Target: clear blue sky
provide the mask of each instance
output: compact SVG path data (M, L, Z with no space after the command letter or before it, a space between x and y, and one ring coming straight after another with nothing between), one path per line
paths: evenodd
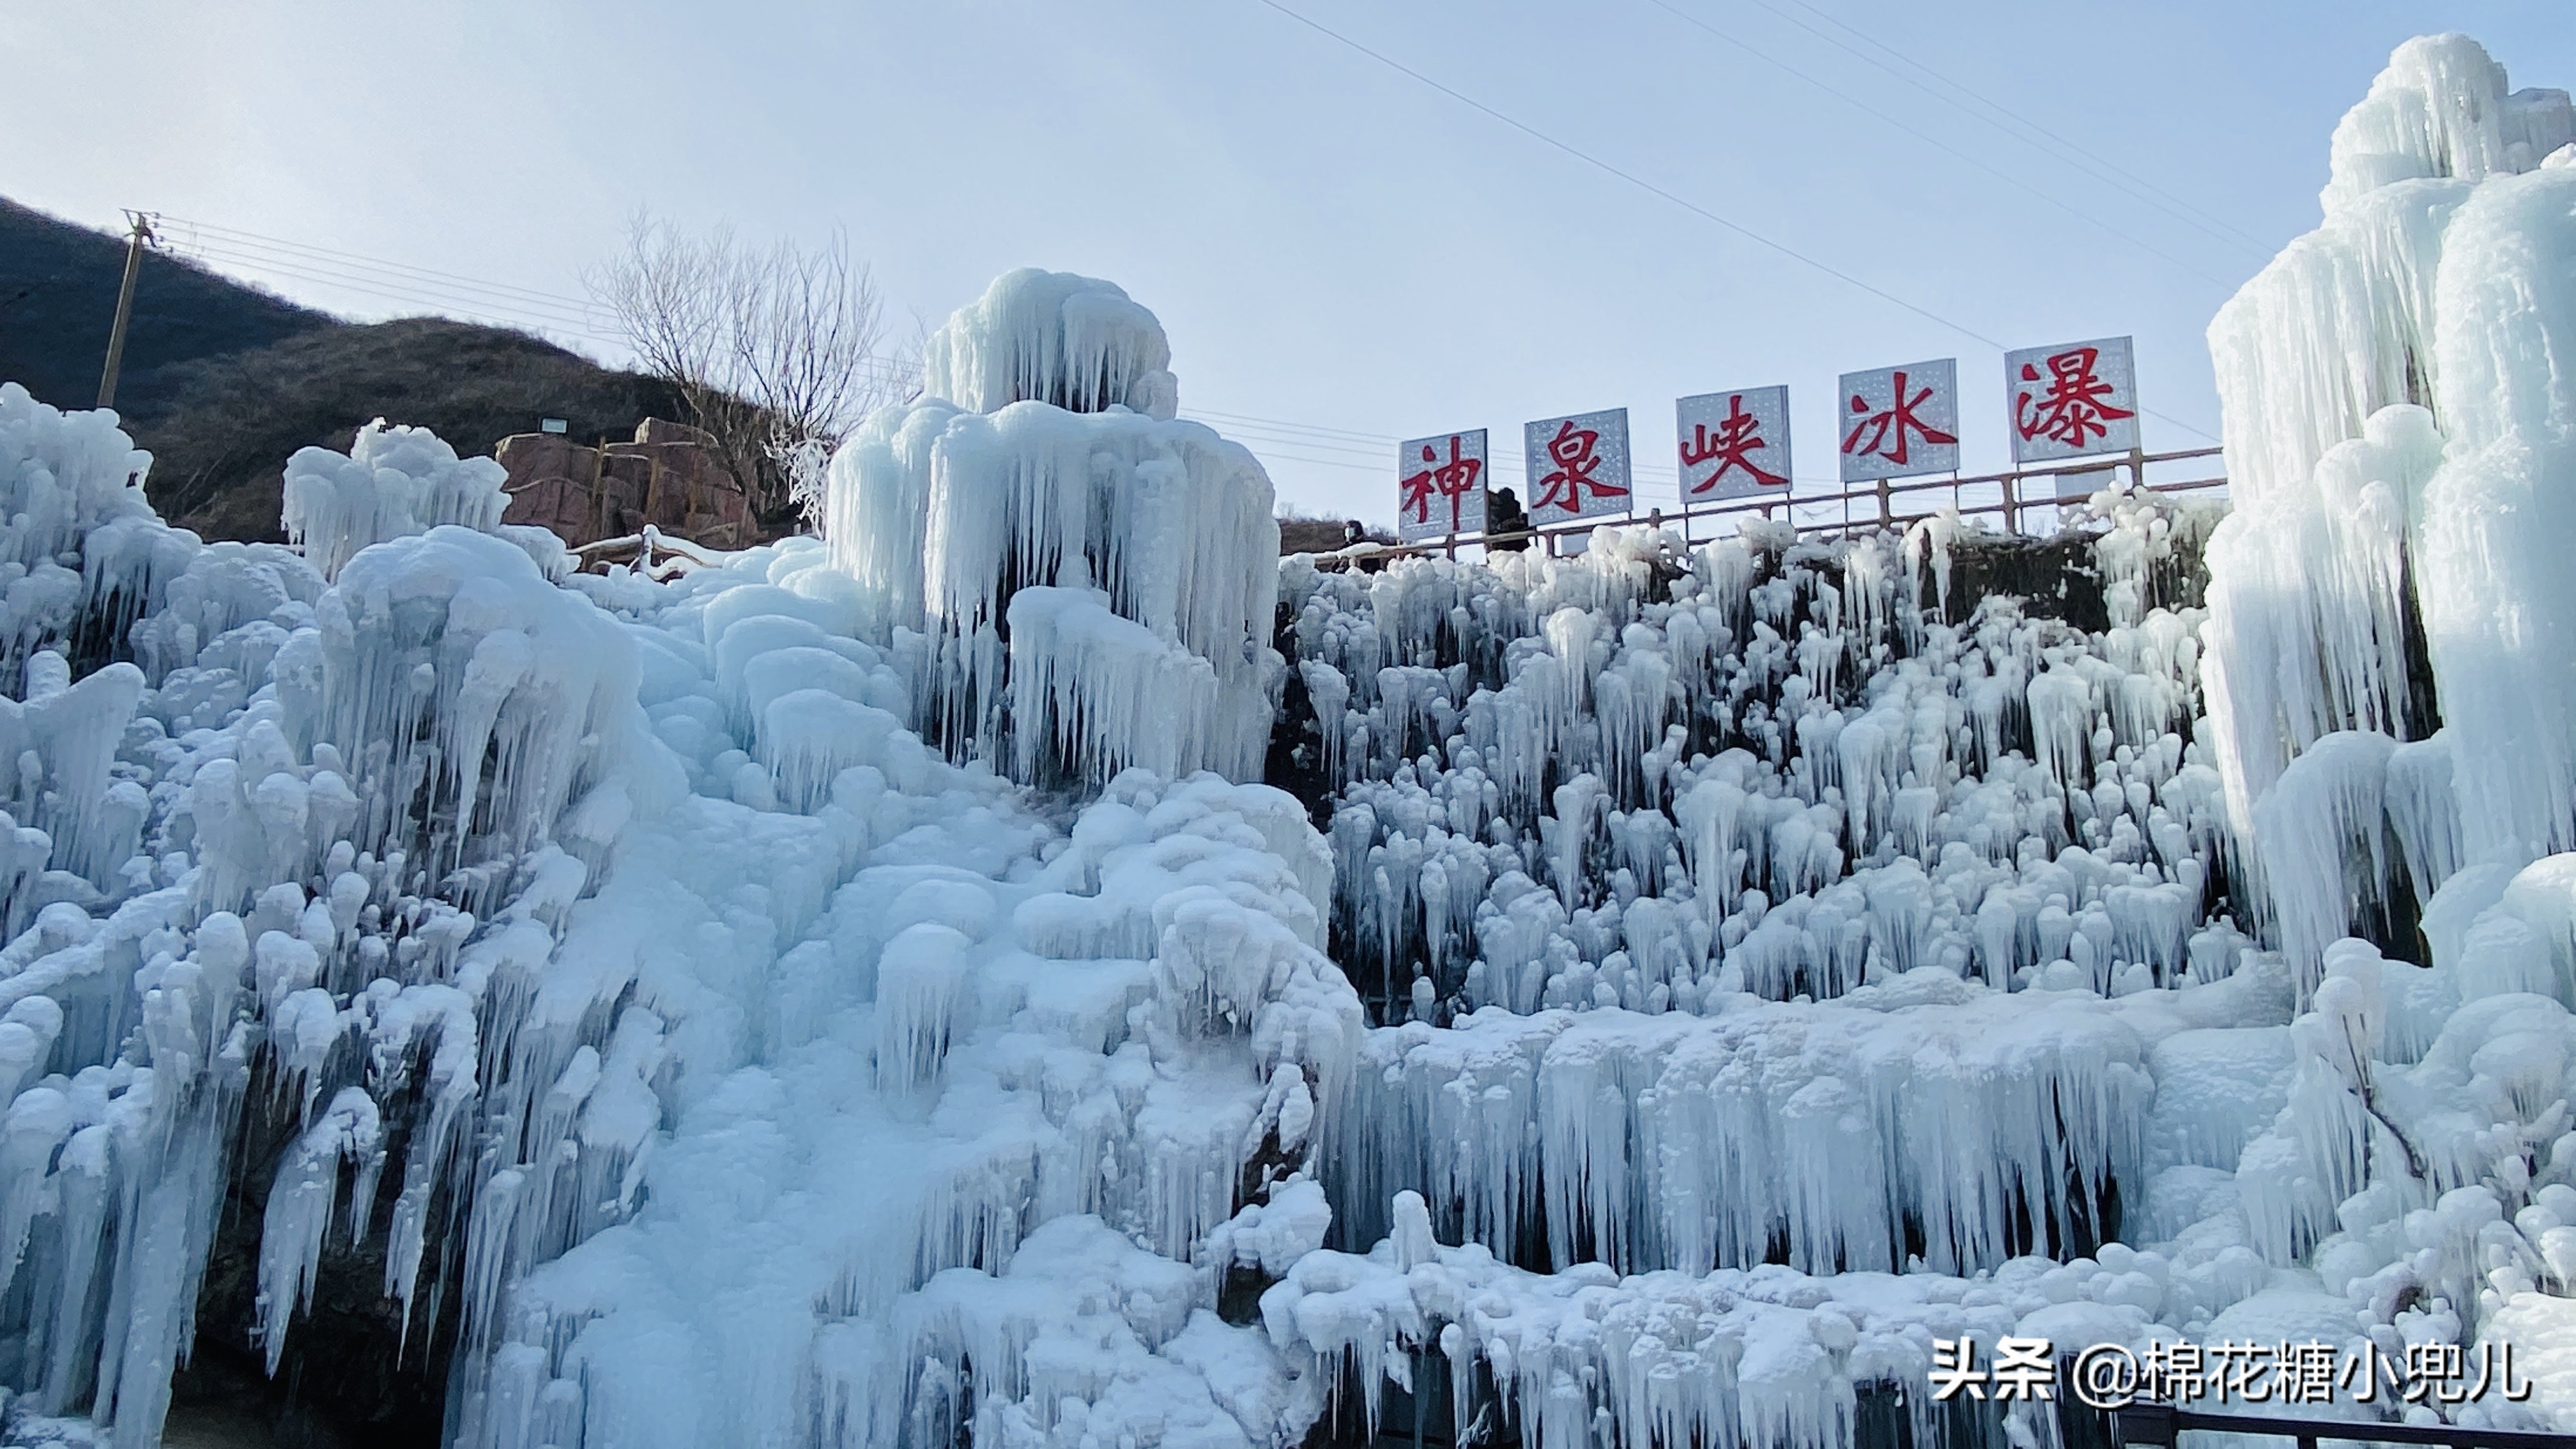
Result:
M571 295L639 203L681 222L813 240L841 226L898 309L938 318L1023 263L1112 278L1160 315L1171 336L1183 407L1376 437L1487 425L1501 462L1528 417L1625 404L1644 455L1662 459L1675 395L1785 381L1792 389L1801 478L1830 476L1835 373L1952 354L1961 359L1968 466L1999 467L2004 451L1998 350L1757 244L1324 36L1262 0L971 0L947 5L460 2L414 6L17 0L0 32L0 194L103 228L129 206L540 292ZM2214 308L2282 242L2314 224L2331 126L2406 36L2456 28L2480 37L2521 86L2576 86L2576 23L2566 3L1894 3L1890 0L1598 0L1582 6L1279 0L1280 4L1529 127L1936 315L2014 346L2133 332L2146 406L2212 434L2217 420L2202 332ZM1289 500L1316 512L1393 516L1391 448L1309 434L1240 427ZM1933 96L1958 85L2126 174L2115 183ZM356 316L418 311L302 277L271 276L276 291ZM2201 436L2151 417L2149 447L2193 446Z

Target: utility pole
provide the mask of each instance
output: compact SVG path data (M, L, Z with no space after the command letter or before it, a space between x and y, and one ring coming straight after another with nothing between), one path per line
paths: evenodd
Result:
M146 246L157 240L152 230L150 214L129 210L125 212L130 224L129 246L97 401L98 408L107 408L113 405L139 272L141 257Z

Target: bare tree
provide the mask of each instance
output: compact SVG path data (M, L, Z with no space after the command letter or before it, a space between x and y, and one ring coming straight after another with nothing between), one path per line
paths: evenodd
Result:
M797 511L811 517L820 507L822 475L830 453L875 407L907 397L917 388L918 356L885 352L882 298L865 266L852 261L841 233L811 251L784 240L764 250L747 246L722 225L695 237L641 211L631 221L622 252L584 275L590 292L634 350L642 369L672 386L690 415L686 421L707 433L764 518L779 522Z

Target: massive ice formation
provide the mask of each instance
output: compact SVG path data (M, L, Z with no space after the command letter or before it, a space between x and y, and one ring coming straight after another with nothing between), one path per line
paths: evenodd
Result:
M2237 512L2211 543L2211 710L2216 756L2238 816L2247 817L2295 755L2334 731L2361 730L2413 741L2439 730L2447 763L2410 777L2432 797L2386 795L2390 831L2457 830L2464 860L2520 861L2576 843L2576 596L2557 544L2576 523L2576 456L2567 421L2576 303L2565 261L2576 238L2576 123L2563 90L2508 91L2502 69L2465 36L2409 41L2334 133L2323 226L2293 243L2223 308L2211 327ZM2321 849L2335 860L2290 870L2280 908L2293 915L2333 909L2336 901L2293 898L2311 879L2332 896L2372 897L2369 861L2287 819L2266 855ZM2403 887L2418 902L2442 885L2442 874L2408 872ZM2353 781L2344 793L2380 794L2374 783ZM2316 969L2314 942L2300 949L2303 969Z
M2105 492L2065 539L2009 545L1942 516L1902 533L1802 538L1770 524L1695 550L1647 529L1603 529L1580 558L1418 559L1359 574L1276 560L1268 484L1248 453L1174 417L1167 347L1151 316L1105 283L1016 272L938 334L925 398L876 416L834 463L828 542L791 538L670 577L565 575L560 548L498 526L491 468L399 427L290 462L291 548L202 543L155 518L112 414L62 414L0 385L0 1362L13 1433L154 1443L181 1355L209 1334L291 1378L328 1345L388 1363L409 1412L473 1449L788 1446L1263 1449L1431 1425L1481 1444L1993 1442L1999 1427L1925 1393L1933 1338L2322 1343L2389 1355L2513 1342L2535 1398L2415 1406L2468 1421L2576 1426L2576 635L2576 593L2552 552L2576 532L2576 151L2562 94L2514 92L2472 43L2411 42L2336 134L2324 224L2253 280L2213 325L2237 511ZM2003 1438L2045 1444L2089 1432L2068 1399L2011 1405ZM2100 587L2000 592L2001 557Z
M918 723L957 755L973 753L1020 780L1104 780L1129 764L1171 775L1207 768L1241 781L1260 775L1280 662L1269 646L1278 537L1268 479L1249 453L1200 425L1173 420L1174 386L1160 323L1113 285L1024 269L1004 276L931 338L924 396L876 415L834 461L827 516L833 561L863 588L866 631L921 656Z
M937 526L903 545L932 565L897 588L837 567L821 542L795 539L674 580L564 575L559 545L499 525L497 470L414 428L368 427L347 456L309 448L288 464L289 548L202 543L156 519L138 482L149 465L106 414L64 414L0 387L0 533L10 694L0 705L0 1361L14 1414L86 1414L117 1445L157 1441L178 1363L203 1323L290 1376L319 1314L395 1373L452 1355L452 1381L344 1411L446 1416L449 1439L472 1445L902 1443L962 1430L1021 1439L1065 1424L1213 1446L1284 1442L1317 1417L1326 1383L1213 1310L1230 1271L1284 1273L1330 1219L1314 1177L1347 1111L1363 1016L1323 952L1330 856L1293 798L1192 769L1257 776L1268 729L1275 530L1259 465L1199 427L1172 422L1160 329L1111 287L1027 273L944 333L937 374L981 403L1040 394L990 419L932 401L877 423L954 417L912 512ZM1000 780L986 765L1087 784L1080 812ZM953 765L908 723L958 723ZM962 652L1009 633L989 674Z
M2568 1129L2576 944L2566 848L2575 822L2576 597L2546 559L2571 532L2576 163L2563 93L2516 92L2470 41L2411 42L2336 135L2326 223L2250 283L2213 325L2238 510L2209 537L2206 612L2159 559L2206 526L2139 498L2097 498L2107 629L2079 630L1991 595L1953 607L1952 522L1895 539L1793 540L1761 528L1685 557L1652 535L1603 532L1581 562L1405 563L1369 577L1289 571L1296 755L1335 799L1335 949L1380 1019L1332 1192L1337 1234L1263 1299L1272 1337L1383 1391L1548 1443L1606 1425L1620 1440L1845 1441L1890 1389L1919 1382L1935 1303L1976 1307L2061 1347L2164 1335L2475 1345L2498 1322L2546 1326L2569 1281L2576 1142ZM1919 1437L1940 1431L1917 1392L1901 1394ZM2576 1351L2576 1340L2539 1340L2520 1360Z

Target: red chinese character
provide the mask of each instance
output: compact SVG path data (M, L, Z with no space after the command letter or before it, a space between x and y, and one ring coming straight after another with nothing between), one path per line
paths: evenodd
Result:
M2132 418L2133 412L2112 406L2108 401L2116 391L2094 371L2099 349L2085 346L2045 358L2050 375L2045 391L2036 395L2028 390L2016 390L2015 422L2024 440L2042 437L2079 451L2086 443L2088 430L2096 439L2108 436L2105 421ZM2019 370L2025 383L2038 383L2041 373L2027 362Z
M1769 446L1758 434L1759 419L1743 411L1741 394L1729 396L1729 412L1721 421L1717 438L1712 441L1705 424L1693 424L1693 438L1681 445L1680 457L1686 471L1714 459L1719 463L1706 479L1693 486L1692 493L1703 493L1714 487L1730 468L1741 467L1760 485L1780 486L1790 482L1786 476L1768 472L1751 461L1749 453Z
M1446 463L1438 463L1434 448L1427 442L1420 452L1423 463L1437 465L1401 479L1400 513L1410 509L1417 524L1430 522L1431 499L1436 495L1449 501L1450 533L1460 531L1462 499L1475 489L1483 464L1481 459L1461 456L1461 437L1454 435L1448 439L1450 457Z
M1842 442L1843 453L1878 454L1901 466L1909 461L1910 432L1919 433L1925 443L1946 445L1958 442L1955 436L1930 427L1915 414L1934 391L1928 384L1909 398L1906 371L1894 371L1890 408L1871 414L1864 399L1856 393L1849 399L1851 412L1864 415Z
M1538 480L1542 491L1532 505L1532 511L1553 506L1580 515L1583 489L1588 488L1598 497L1625 497L1629 491L1592 477L1602 461L1596 450L1599 434L1596 430L1578 429L1568 418L1547 445L1548 458L1556 467Z

